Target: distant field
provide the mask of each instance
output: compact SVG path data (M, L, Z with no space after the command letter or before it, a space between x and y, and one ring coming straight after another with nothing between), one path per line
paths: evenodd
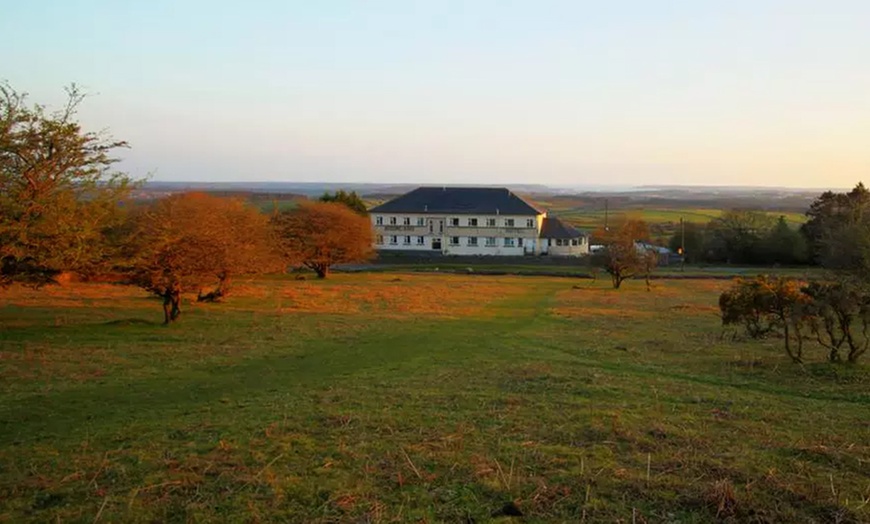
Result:
M721 335L715 300L727 280L657 281L651 293L637 280L614 292L603 281L542 277L499 277L386 273L336 276L326 281L271 278L239 283L226 304L187 305L178 326L162 327L159 302L131 288L81 284L34 291L15 287L0 294L0 522L489 522L506 511L524 513L523 522L870 522L870 373L866 364L851 367L823 364L823 351L811 346L806 366L790 365L775 340L762 343L734 341Z
M717 209L673 209L661 208L659 209L638 209L616 210L609 211L608 219L615 223L626 218L641 219L650 224L663 225L678 225L682 216L684 221L694 223L705 224L722 215L723 210ZM605 215L603 210L594 210L570 208L564 209L555 208L551 211L561 218L565 219L577 227L593 230L603 225ZM787 222L796 227L805 222L805 217L802 213L792 212L767 212L770 216L777 218L783 215Z

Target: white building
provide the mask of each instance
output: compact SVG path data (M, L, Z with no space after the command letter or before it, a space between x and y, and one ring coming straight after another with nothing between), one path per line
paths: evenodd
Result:
M542 211L505 188L436 187L422 187L369 210L375 233L375 247L379 250L439 252L448 255L496 255L511 256L548 254L556 256L581 256L589 253L588 236Z

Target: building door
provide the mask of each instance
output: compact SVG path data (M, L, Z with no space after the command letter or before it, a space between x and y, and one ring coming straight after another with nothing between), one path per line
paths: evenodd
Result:
M440 237L437 237L432 239L432 249L435 250L439 250L439 252L442 248L442 241Z

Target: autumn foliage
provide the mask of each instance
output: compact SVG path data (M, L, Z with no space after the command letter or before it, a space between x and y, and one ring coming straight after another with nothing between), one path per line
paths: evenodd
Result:
M613 228L596 232L595 236L605 247L603 251L597 254L593 259L593 263L603 268L611 277L613 287L618 289L625 280L644 273L647 277L647 281L649 285L649 274L656 265L657 257L656 252L649 252L640 248L636 242L648 240L650 235L648 225L642 220L629 219Z
M271 272L281 269L281 262L274 248L267 217L240 199L216 197L200 193L187 193L171 196L155 202L133 214L128 224L124 244L128 252L127 269L131 282L163 297L167 323L175 320L180 312L180 295L183 289L200 291L205 285L214 284L218 286L213 295L223 296L227 291L231 276Z
M334 264L361 262L370 258L373 254L372 229L369 219L356 213L341 203L312 202L304 204L298 208L276 214L272 219L281 253L290 264L306 266L315 272L319 278L325 278Z

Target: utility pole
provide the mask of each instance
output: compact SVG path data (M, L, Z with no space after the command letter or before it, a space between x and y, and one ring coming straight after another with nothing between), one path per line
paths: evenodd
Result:
M681 240L680 249L681 260L680 263L680 272L684 271L685 253L685 234L684 221L683 217L680 217Z
M609 231L608 222L608 200L609 199L605 198L604 207L604 231Z

